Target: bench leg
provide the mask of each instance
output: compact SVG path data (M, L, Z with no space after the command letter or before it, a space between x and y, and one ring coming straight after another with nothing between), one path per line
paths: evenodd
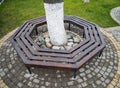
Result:
M76 77L76 72L78 71L74 70L74 75L73 73L74 77L75 79Z
M26 66L30 74L32 74L32 72L30 68L31 67Z
M85 32L83 32L83 39L85 36Z
M68 30L70 30L70 24L69 22Z
M35 30L37 36L38 34L38 32L37 27Z
M102 54L103 50L99 52L99 58Z

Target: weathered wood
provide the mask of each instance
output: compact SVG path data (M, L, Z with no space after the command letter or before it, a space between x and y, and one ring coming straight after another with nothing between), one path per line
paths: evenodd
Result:
M65 16L64 21L65 22L69 24L70 30L74 32L74 29L71 27L75 25L79 27L84 31L84 35L85 39L76 46L72 48L68 51L56 50L40 48L33 40L31 37L31 35L32 31L36 29L37 26L40 26L46 24L46 20L45 17L41 17L36 19L33 19L24 23L18 30L11 38L11 42L13 45L19 56L20 56L24 63L27 67L36 66L46 68L65 70L69 70L67 69L76 71L78 69L87 62L91 59L96 56L100 53L102 53L102 51L105 47L105 42L103 37L100 31L98 26L95 24L80 18L73 16ZM30 72L30 69L29 70Z

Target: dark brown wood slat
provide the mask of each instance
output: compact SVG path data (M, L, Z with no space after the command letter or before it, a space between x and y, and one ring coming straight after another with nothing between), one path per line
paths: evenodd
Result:
M95 49L94 46L97 45L95 46L99 45L99 43L95 43L95 45L93 45L88 48L84 51L79 54L81 55L77 55L79 56L73 58L75 62L75 63L80 61L80 60L84 59L85 55L86 56Z
M104 46L105 46L106 43L105 42L101 32L100 31L99 27L95 24L92 23L92 25L97 31L97 35L98 33L99 38ZM90 25L90 22L89 23Z
M11 38L11 42L15 49L20 58L22 58L22 61L25 63L27 61L28 57L27 57L22 53L24 52L20 50L22 49L18 46L16 41L12 39Z
M88 23L82 20L82 23L85 23L85 26L87 24L92 27L92 28L94 31L95 36L96 40L98 40L99 43L99 36L98 38L99 34L98 36L97 31L95 31L95 27ZM77 20L76 18L75 20ZM79 19L80 21L80 18Z
M89 53L89 54L84 57L85 58L80 61L76 63L78 69L87 62L94 57L95 57L95 52L97 56L97 53L100 53L98 52L104 48L104 45L101 45L101 46L97 48L93 51Z
M19 32L15 37L19 37L24 30L25 32L26 28L31 24L27 23L22 29L23 30Z
M21 35L20 33L19 35Z
M26 53L27 51L26 55L27 54L30 60L41 60L46 61L44 60L49 61L56 62L54 61L61 62L67 62L72 63L70 62L74 63L73 62L72 58L71 60L67 60L69 59L64 57L63 58L59 56L53 56L55 57L51 56L47 57L48 55L45 56L45 54L43 58L42 55L35 55L30 53L32 52L28 51L26 47ZM25 47L21 47L24 49L25 49ZM19 41L21 44L22 42L21 40L21 42ZM30 45L26 46L28 47ZM22 46L24 45L23 43ZM29 52L29 54L27 53Z
M85 25L81 23L81 24L78 22L74 20L74 22L73 20L69 20L69 21L77 23L78 24L83 25ZM71 49L75 51L75 48ZM79 47L78 45L77 47ZM71 52L72 52L72 51L71 50Z
M75 49L78 49L79 47L83 47L82 46L90 41L90 37L88 35L88 31L86 30L88 30L86 26L84 29L86 37L86 39L85 40L81 42L77 45L70 49L70 51L71 53L75 51Z
M81 51L80 48L77 50ZM96 39L97 37L96 35L95 39L98 40ZM81 48L85 48L87 47L83 47ZM75 19L74 21L76 21ZM88 26L87 24L86 26ZM90 27L89 29L91 29ZM72 19L72 21L73 21L73 20ZM82 22L81 23L82 25ZM91 42L91 44L92 44L92 43ZM97 48L97 45L96 46ZM95 46L94 45L94 47L95 47ZM77 51L76 50L76 52L77 52Z
M98 33L98 29L94 28L96 27L94 26L89 23L87 23L83 20L85 24L88 24L92 26L93 28L93 29L95 36L97 39L96 38L97 42L99 42L101 44L103 43L99 41L101 40L101 39L99 35L100 34L102 33ZM103 49L102 49L99 51L100 53ZM102 47L104 48L106 46ZM98 37L99 37L99 38L98 39ZM100 46L100 45L99 44L99 46ZM96 54L96 53L95 52L95 54Z
M28 60L26 63L26 65L30 66L30 65L34 66L38 65L36 66L43 67L51 67L49 68L53 67L56 68L69 69L76 69L76 65L75 64L71 64L59 63L47 62L43 62L31 60Z
M64 57L64 58L59 57L61 56L50 57L52 56L48 57L47 56L41 57L41 55L34 55L29 52L29 49L28 51L26 47L30 46L28 45L25 47L23 43L21 43L23 42L17 39L18 41L18 43L19 41L21 46L22 44L22 49L24 49L24 51L28 52L26 53L30 60L45 60L55 62L55 61L60 62L67 62L71 63L75 62L71 59L70 61L69 59ZM23 46L24 46L24 47L23 48Z
M72 48L73 49L77 48L90 40L89 36L85 36L88 38L86 40L80 43L80 45L78 45ZM78 25L78 23L74 22L74 23ZM86 31L85 29L85 34L87 34ZM85 25L80 24L83 26ZM39 22L39 21L40 20L36 21ZM71 22L73 23L72 20ZM66 20L66 19L65 18L65 20Z
M99 28L96 24L91 22L84 19L82 19L78 17L80 19L86 23L86 22L90 24L96 28L98 32L98 33L100 36L101 41L104 43L105 43L104 39L101 33ZM77 17L73 16L71 16L75 18Z
M35 51L32 47L34 47L29 44L29 42L25 39L24 35L25 35L25 34L28 30L32 29L32 27L31 28L29 26L28 29L26 29L26 31L23 32L21 35L21 36L20 36L26 46L27 45L29 50L31 51L32 54L34 55L45 55L45 56L66 57L67 59L68 57L72 57L70 55L67 55L67 54L65 55L65 54L61 54L61 53L58 54L51 52L48 53L48 52L37 52L37 51ZM30 28L30 29L29 28Z
M61 55L62 58L63 56L66 57L70 57L73 58L71 57L75 55L70 56L72 55L67 55L65 56L65 53L62 57ZM35 55L40 55L39 51L38 53L34 52ZM80 42L80 44L81 44L81 43ZM60 53L59 55L60 56ZM57 55L57 56L58 56L58 55Z
M96 27L94 28L99 29L98 32L98 33L100 37L100 39L103 45L105 46L106 44L103 37L99 27L96 25Z
M58 53L56 54L62 53L66 54L70 53L70 52L66 50L67 51L63 50L57 50L51 49L53 50L49 49L44 49L44 50L38 46L35 42L31 41L32 39L30 36L30 32L32 32L32 30L29 30L31 31L27 34L26 35L27 39L28 37L28 41L29 39L31 43L35 45L35 48L37 45L38 48L36 49L40 52L49 52ZM69 57L71 56L66 56ZM38 22L39 24L39 21Z
M97 40L99 41L98 36L95 35L97 37ZM85 53L80 55L84 55ZM98 46L98 44L95 45ZM81 58L83 57L81 56ZM75 60L77 60L76 58ZM95 32L95 31L94 31ZM96 33L95 34L96 34Z
M23 51L21 51L21 49L18 46L17 47L14 41L12 41L13 43L12 43L15 46L15 48L17 51L20 57L21 57L24 63L29 66L40 66L40 67L47 67L50 68L52 67L57 69L76 69L76 65L75 64L65 64L65 63L63 63L61 64L61 63L53 63L53 62L33 61L33 60L29 60L29 59L27 59L27 57L25 57L24 53L23 53ZM25 59L26 58L26 59Z
M52 61L63 62L68 62L68 61L73 63L73 60L71 60L73 59L69 60L66 58L52 57L46 57L36 56L32 55L28 49L26 48L29 46L25 46L23 42L18 38L15 40L17 41L20 46L21 44L21 48L25 51L25 53L30 60L41 60L45 61L45 60L50 61L54 62Z
M14 34L11 39L15 37L21 30L27 23L28 22L24 22L23 25L20 26Z
M65 58L56 57L58 56L53 57L49 57L51 58L47 57L35 56L32 54L30 52L26 47L31 46L29 44L26 46L22 43L24 41L22 41L18 38L16 39L19 45L21 45L21 48L25 51L27 51L25 53L28 57L29 59L34 60L43 60L52 61L65 62L73 63L75 61L71 60L73 59L69 60L68 59L64 57ZM23 37L22 36L22 38L23 38Z
M58 53L56 54L62 53L66 54L70 52L69 51L61 50L55 50L51 49L53 50L49 49L43 49L38 46L35 42L34 43L31 37L30 36L30 32L32 31L31 29L27 35L26 33L26 37L36 48L37 46L36 50L37 48L37 51L43 52L47 52Z
M92 42L91 44L93 44ZM73 56L74 56L74 55L73 54Z
M40 20L38 21L42 20L43 21L44 20L43 24L45 21L46 23L46 17L44 16L39 17L34 19L29 20L30 23L34 21ZM41 22L41 24L42 24L42 23Z
M98 42L100 42L100 39L97 36L98 36L94 28L93 28L95 33L95 37L97 37L97 39L96 39ZM86 22L87 23L87 22ZM90 25L90 24L89 25ZM93 26L92 26L93 27ZM99 41L98 40L99 40ZM103 48L104 48L104 47Z
M66 56L64 54L60 54L60 56L57 54L53 55L55 54L51 54L51 57L52 56L56 56L63 57L70 57L70 55L66 55ZM17 37L20 36L23 31L26 31L24 29L28 26L26 26L22 29L24 30L20 32L18 36L17 34ZM34 52L32 48L29 46L28 46L31 51L35 53L33 54L36 54L36 52ZM49 56L50 54L48 55L48 53L45 53L47 54L43 53L39 55L41 55L43 54L44 56L44 54L46 55ZM26 45L31 45L28 43L26 43ZM24 38L22 35L22 40ZM32 25L31 23L30 25ZM39 20L39 22L40 22L40 21ZM30 26L29 25L29 27L30 27ZM27 32L27 29L26 30ZM29 30L29 29L28 28L28 30ZM25 42L25 39L24 40ZM37 54L38 54L38 53L37 52Z
M65 69L75 70L78 69L84 64L94 57L100 52L104 49L105 45L105 42L99 29L97 25L83 19L77 17L71 16L66 16L64 22L66 22L77 25L80 27L82 27L84 26L83 30L86 31L86 37L87 43L85 43L79 46L80 47L72 50L74 51L65 54L68 55L73 55L73 57L72 58L68 57L70 58L63 57L65 56L63 55L62 59L59 54L57 56L53 57L50 55L46 56L47 53L50 53L43 50L41 54L39 54L40 52L36 51L31 48L34 43L33 44L29 41L29 37L28 39L30 33L34 27L34 26L38 25L42 25L45 24L46 19L44 18L46 17L34 19L26 22L14 35L13 37L12 35L11 41L14 47L19 55L22 59L25 65L30 67L31 66L35 66L48 68ZM39 22L41 19L41 21L43 20L44 22L40 24ZM44 52L46 53L43 55L41 55ZM35 54L35 52L38 53L38 55ZM61 53L61 55L63 54L65 53ZM55 53L57 54L56 51ZM52 52L51 54L53 54ZM87 28L89 29L86 29Z

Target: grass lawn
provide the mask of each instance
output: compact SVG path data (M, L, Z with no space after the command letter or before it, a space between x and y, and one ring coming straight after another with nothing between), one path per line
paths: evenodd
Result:
M5 0L0 6L0 38L4 36L7 33L19 26L25 21L30 19L45 15L43 4L43 0ZM86 4L81 1L83 0L64 0L65 4L64 8L65 12L65 14L70 15L76 15L93 22L97 24L102 27L109 27L119 25L113 21L109 14L109 13L111 9L120 5L120 0L90 0L90 3Z

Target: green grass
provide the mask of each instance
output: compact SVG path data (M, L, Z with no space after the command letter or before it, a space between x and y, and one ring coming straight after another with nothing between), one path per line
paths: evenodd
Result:
M4 36L7 33L11 31L22 24L23 22L32 18L34 18L45 15L43 4L43 0L5 0L0 6L0 38ZM82 18L86 19L95 23L102 27L109 27L119 25L113 21L109 14L110 10L115 7L119 6L120 0L90 0L90 3L86 4L81 1L83 0L64 0L64 10L66 15L76 15Z

